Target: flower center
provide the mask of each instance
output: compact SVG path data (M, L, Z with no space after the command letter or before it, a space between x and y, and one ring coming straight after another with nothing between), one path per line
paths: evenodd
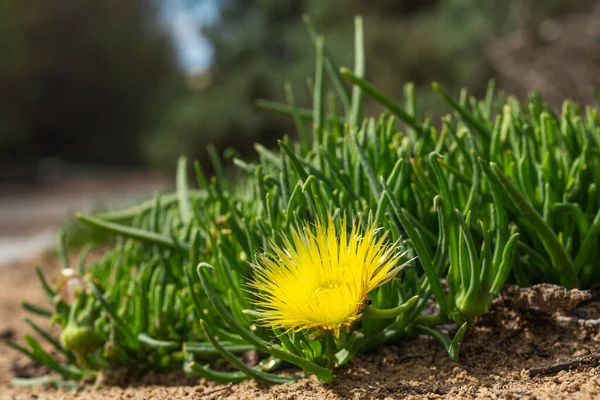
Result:
M332 281L327 281L318 285L315 289L313 294L313 298L316 303L320 305L324 305L331 301L332 297L336 297L340 295L344 291L344 287L347 287L347 284L339 281L334 280Z
M349 318L356 313L356 306L361 300L357 298L357 292L350 283L342 279L337 280L330 280L318 283L315 286L308 301L312 310L312 319L321 323L326 327L331 329L335 329L349 322Z

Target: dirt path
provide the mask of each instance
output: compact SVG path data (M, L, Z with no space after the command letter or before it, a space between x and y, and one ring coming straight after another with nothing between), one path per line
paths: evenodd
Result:
M216 399L220 398L247 399L357 399L494 398L521 399L579 398L584 399L600 398L600 373L599 360L592 357L573 364L573 370L539 370L539 376L530 377L531 368L542 367L600 352L600 298L588 301L568 313L556 313L551 316L536 311L511 308L511 304L520 307L526 306L528 298L535 301L543 295L537 292L523 292L520 296L512 295L503 303L497 303L490 314L479 321L475 328L465 340L459 364L452 363L442 349L434 342L426 339L412 339L354 359L348 367L338 372L335 383L327 386L320 384L314 377L292 384L264 388L252 381L236 385L217 385L201 380L187 380L179 374L148 376L121 382L121 386L100 383L81 387L77 392L43 388L24 389L10 386L9 380L24 367L31 372L29 361L4 346L0 346L0 399ZM22 320L23 315L19 307L21 299L43 304L44 299L34 278L34 264L40 264L51 275L57 272L56 261L49 256L10 265L4 269L0 285L0 335L13 336L20 342L24 332L31 332Z
M35 186L21 187L0 187L0 267L49 249L53 248L55 241L55 232L65 221L67 217L76 212L90 212L92 208L109 204L120 204L134 199L151 197L154 191L168 187L164 175L131 172L118 174L91 174L42 183Z

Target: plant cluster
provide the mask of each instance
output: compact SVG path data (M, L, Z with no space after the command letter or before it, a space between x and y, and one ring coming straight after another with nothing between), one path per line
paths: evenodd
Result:
M566 101L560 115L547 108L535 94L523 104L494 90L492 83L484 99L478 100L462 92L459 99L451 98L437 83L432 86L453 110L438 125L418 112L412 85L406 85L403 105L397 104L365 80L361 18L356 19L355 70L337 68L321 37L312 32L317 56L312 90L314 109L298 109L288 86L288 105L261 102L261 106L292 116L298 129L298 142L283 137L275 151L257 144L258 161L252 164L234 157L233 163L243 176L231 180L220 156L210 151L215 176L208 178L196 162L195 173L199 189L189 189L185 158L178 163L177 191L127 209L90 216L78 215L80 222L120 235L118 243L99 261L72 269L64 255L61 278L55 287L38 271L50 308L24 303L26 310L45 316L62 327L60 342L32 322L31 326L63 356L54 359L33 336L25 336L29 347L9 344L71 381L92 377L101 369L119 367L157 371L182 367L186 374L234 383L249 378L272 384L298 380L298 375L274 373L281 366L292 364L328 383L333 379L332 370L347 363L355 354L413 334L429 334L447 349L450 358L457 361L462 340L478 316L484 315L508 279L524 286L539 282L558 283L566 287L597 288L600 274L596 258L600 221L598 186L600 178L600 123L597 109L587 108L582 116L577 105ZM378 118L364 118L362 107L364 95L381 103L388 110ZM253 350L261 356L256 366L239 357ZM65 385L59 378L45 377L39 379ZM326 78L335 90L326 91ZM455 323L457 330L441 329Z

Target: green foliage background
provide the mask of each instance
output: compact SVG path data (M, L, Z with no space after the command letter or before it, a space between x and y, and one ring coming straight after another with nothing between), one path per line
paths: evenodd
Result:
M258 110L254 101L260 98L281 101L286 99L284 85L288 81L295 90L294 96L297 104L306 106L311 96L307 82L314 68L314 55L311 40L301 21L301 14L309 15L318 32L327 37L328 48L339 65L351 65L353 59L352 24L354 15L362 14L366 25L365 38L368 79L397 101L402 100L402 86L409 81L414 82L420 99L420 107L436 117L448 110L430 90L430 84L434 79L456 94L461 87L468 87L475 95L483 95L486 82L496 74L485 56L485 48L492 40L518 28L521 3L490 0L426 0L369 1L363 0L262 0L258 1L233 0L224 2L219 21L205 30L214 47L215 55L213 68L205 78L209 83L203 89L183 91L165 112L165 117L146 147L146 153L151 164L173 168L176 157L182 154L204 160L206 143L214 143L220 148L233 146L247 155L253 154L252 144L257 141L272 145L275 139L295 129L288 120ZM535 22L572 11L582 6L558 1L546 1L535 4ZM369 112L381 111L373 102L366 104Z
M294 89L296 104L309 105L310 91L306 82L314 68L314 56L311 40L302 23L302 15L309 15L317 30L328 38L328 48L339 65L352 65L352 23L354 14L362 14L366 28L367 78L394 100L402 101L402 84L412 80L421 101L419 106L437 117L448 110L428 89L432 80L438 81L454 95L464 86L477 95L483 94L487 80L496 74L485 56L485 48L494 40L526 23L536 24L550 17L561 16L580 9L590 1L566 2L560 0L511 2L496 0L219 0L219 16L204 32L214 48L213 66L201 76L187 77L177 66L171 41L160 23L156 0L105 1L83 0L32 1L5 0L0 3L0 94L0 172L8 165L13 176L17 165L26 171L42 158L51 157L78 162L141 165L173 170L178 156L183 154L205 161L207 143L214 143L219 151L230 146L248 156L255 142L271 145L284 134L295 130L289 120L257 109L255 101L260 98L285 102L284 84L288 81ZM531 2L534 13L532 21L523 21L522 15ZM371 102L366 105L368 112L381 111ZM189 0L192 5L202 0Z
M32 163L44 157L57 157L71 161L92 163L137 164L141 163L139 138L158 122L167 93L172 92L179 73L168 36L159 26L155 10L148 0L80 0L32 1L4 0L0 3L0 157L0 166L17 165L25 169L33 167Z

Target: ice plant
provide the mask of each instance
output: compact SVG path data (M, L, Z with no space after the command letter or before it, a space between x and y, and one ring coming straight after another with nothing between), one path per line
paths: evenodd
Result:
M255 270L255 278L251 285L259 291L255 304L261 314L260 322L266 326L292 332L303 330L329 331L339 338L341 330L348 331L362 316L368 301L368 293L391 280L403 266L398 264L402 255L395 244L389 244L386 232L378 236L379 230L373 222L363 231L361 222L353 222L349 235L345 218L341 219L339 231L330 216L327 221L317 221L313 231L308 223L302 229L292 229L292 240L284 239L284 248L271 243L269 253L259 257Z
M14 381L23 385L46 383L73 388L74 382L95 377L99 368L125 368L131 371L163 371L183 366L185 374L229 383L251 378L272 385L301 377L276 374L278 366L293 364L326 383L333 381L332 370L349 362L355 354L410 335L427 334L438 340L455 362L468 327L485 313L507 279L524 286L539 282L560 283L567 287L600 288L599 240L600 236L600 119L597 108L581 109L568 101L558 115L534 96L524 103L495 93L491 84L484 100L469 99L464 91L456 101L437 85L433 86L454 112L438 121L423 117L417 110L413 85L407 84L402 107L366 81L361 18L356 19L356 57L353 71L338 68L314 27L306 23L317 50L315 75L312 81L313 111L296 107L291 87L286 87L289 105L262 102L261 106L292 116L298 127L299 142L283 137L276 151L257 144L258 161L232 160L243 176L230 180L222 160L212 147L209 152L215 177L209 178L196 163L197 189L190 189L185 158L179 161L175 192L127 208L92 216L76 216L81 222L121 237L102 259L87 263L84 249L76 274L69 264L63 237L58 243L64 271L57 285L37 271L48 304L44 306L23 302L24 309L62 328L60 340L30 319L25 319L36 335L26 335L24 345L10 341L6 343L53 372L48 376ZM378 119L363 119L364 94L381 103L388 111ZM348 223L340 215L363 215L373 210L370 224ZM400 246L419 258L402 269ZM239 356L252 350L261 358L256 365L247 365ZM340 102L325 91L329 80ZM456 324L457 331L449 336L448 324ZM221 369L224 360L234 368Z

